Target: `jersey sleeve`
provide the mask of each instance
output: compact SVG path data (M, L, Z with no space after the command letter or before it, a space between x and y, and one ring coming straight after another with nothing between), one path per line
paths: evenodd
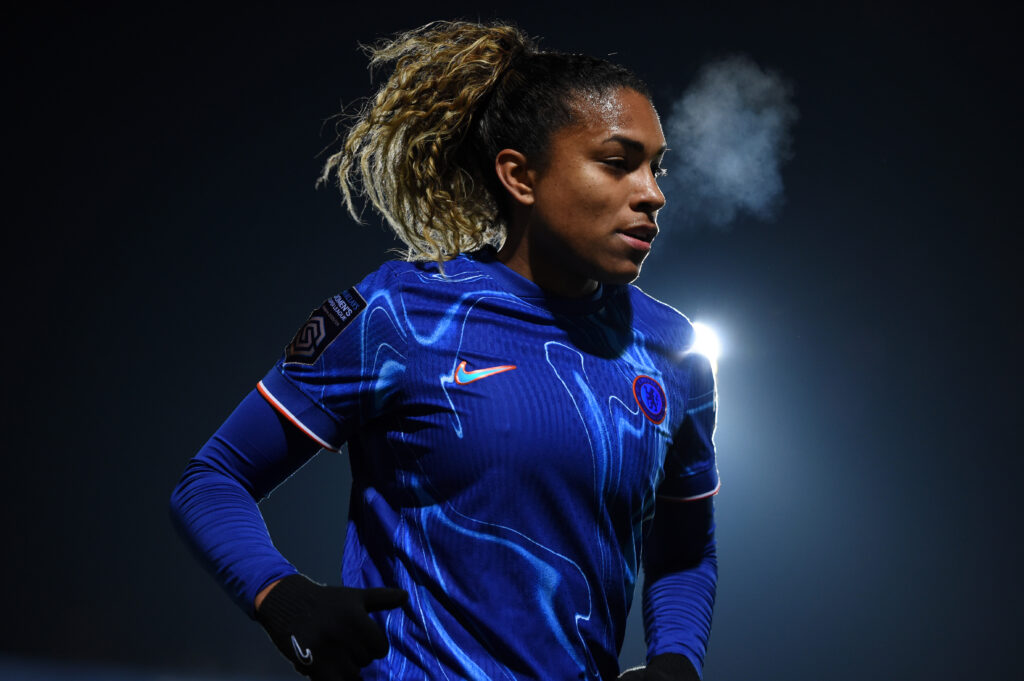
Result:
M689 501L707 498L717 493L720 483L715 456L713 437L716 424L717 397L714 374L709 359L698 353L691 352L682 357L683 367L687 381L687 397L684 417L673 439L673 443L666 456L664 477L657 490L658 499Z
M313 311L283 352L282 356L256 387L260 393L276 410L322 447L337 451L361 423L385 411L400 387L406 364L407 333L403 324L404 317L397 277L390 262L369 275L355 286L327 300Z
M691 503L675 503L670 500L659 500L644 543L643 617L648 659L667 653L683 655L688 658L696 671L701 674L709 640L718 574L712 498L705 498Z
M257 503L286 478L306 463L320 449L315 443L291 425L253 390L189 462L171 496L170 507L172 521L186 543L201 562L240 607L251 617L255 616L254 603L256 595L270 582L298 572L273 545Z

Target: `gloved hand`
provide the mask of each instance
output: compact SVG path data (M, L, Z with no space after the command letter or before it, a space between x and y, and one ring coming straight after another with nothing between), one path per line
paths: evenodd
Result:
M401 606L408 598L408 593L402 589L390 588L361 589L320 585L297 573L282 579L266 595L256 613L256 617L278 649L293 663L297 671L315 681L354 681L360 679L359 670L373 660L385 657L389 648L386 636L367 613Z
M684 655L669 653L656 655L650 659L646 667L639 667L627 670L618 677L620 681L700 681L700 678L689 659Z

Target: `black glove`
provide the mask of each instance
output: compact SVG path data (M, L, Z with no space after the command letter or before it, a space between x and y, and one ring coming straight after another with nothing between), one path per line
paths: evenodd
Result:
M390 588L361 589L320 585L297 573L283 579L267 593L256 614L256 618L277 647L294 665L297 671L315 681L354 681L360 678L359 670L373 660L385 657L389 648L386 636L367 613L401 606L408 598L408 593L402 589Z
M646 667L639 667L628 670L619 676L619 681L700 681L700 678L689 659L684 655L669 653L656 655L650 659Z

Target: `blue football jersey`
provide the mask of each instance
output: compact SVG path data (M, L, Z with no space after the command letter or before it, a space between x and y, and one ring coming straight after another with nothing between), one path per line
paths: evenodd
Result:
M716 493L718 482L712 439L715 420L715 384L707 359L690 351L694 332L683 315L632 286L604 285L585 299L554 298L498 261L489 247L445 263L442 273L436 263L390 262L316 309L257 388L278 410L323 446L338 451L347 442L354 482L341 578L347 587L403 587L411 596L404 608L373 614L390 641L390 653L363 670L363 679L614 679L642 549L644 522L653 511L655 495L694 500Z

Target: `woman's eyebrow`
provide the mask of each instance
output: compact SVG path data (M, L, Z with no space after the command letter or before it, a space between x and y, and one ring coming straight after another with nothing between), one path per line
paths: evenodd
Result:
M616 134L602 141L602 143L613 142L618 142L627 148L642 154L645 153L645 146L639 141L622 135ZM667 149L667 143L658 149L655 155L663 154Z

